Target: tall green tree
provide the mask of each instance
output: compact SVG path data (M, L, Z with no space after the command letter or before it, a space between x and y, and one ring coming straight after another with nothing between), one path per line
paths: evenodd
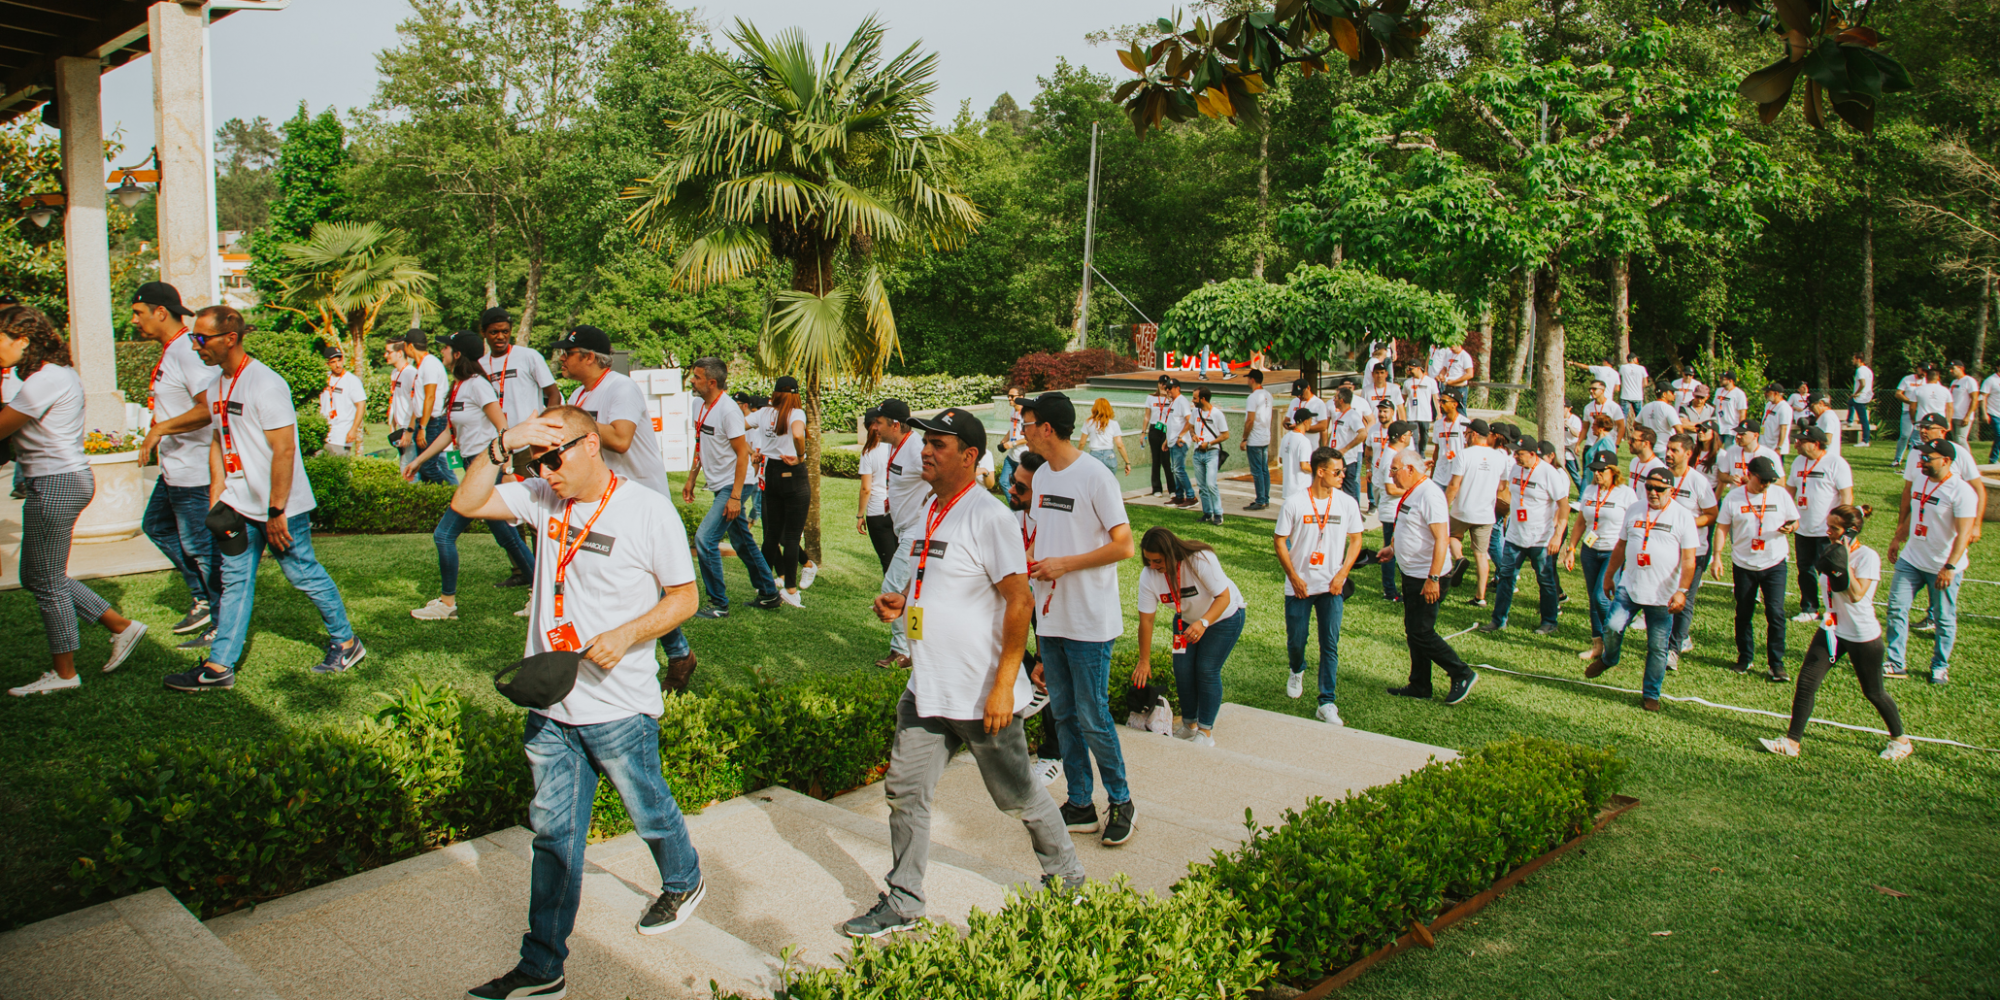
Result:
M344 127L332 109L324 109L314 117L302 100L295 115L280 127L282 135L274 173L275 199L269 203L268 223L251 238L252 264L249 273L258 291L266 297L283 297L285 289L280 281L284 245L307 238L317 224L346 218L347 192L344 173L349 161Z
M305 240L280 245L279 282L284 294L265 304L295 314L331 343L346 339L348 358L366 358L365 340L385 307L396 301L408 307L429 306L425 292L434 284L434 276L423 270L416 258L402 251L403 233L386 229L376 223L335 223L318 223Z

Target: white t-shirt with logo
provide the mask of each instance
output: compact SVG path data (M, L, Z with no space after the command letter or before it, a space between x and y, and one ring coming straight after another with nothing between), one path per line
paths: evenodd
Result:
M1244 443L1246 447L1269 447L1272 423L1273 397L1268 391L1260 387L1249 394L1245 401Z
M1835 621L1835 634L1838 639L1848 642L1870 642L1882 634L1873 599L1881 578L1881 556L1870 547L1863 545L1850 549L1848 557L1848 574L1851 580L1872 580L1859 600L1851 600L1844 590L1831 591L1828 602Z
M547 363L538 351L511 345L506 353L497 358L488 353L480 357L479 364L495 391L502 405L503 416L509 427L536 416L544 409L545 389L556 384Z
M1694 516L1678 504L1668 503L1663 509L1653 510L1645 499L1628 509L1621 536L1625 546L1621 585L1638 605L1662 607L1668 605L1674 592L1680 588L1682 551L1693 551L1701 534L1695 527Z
M1461 346L1453 348L1446 356L1443 362L1442 370L1437 377L1441 384L1448 385L1457 380L1474 372L1474 357Z
M578 386L566 402L583 410L602 425L630 420L634 426L631 442L622 454L605 447L601 452L607 465L622 478L630 479L671 500L672 492L646 395L629 376L608 370L594 387ZM712 488L727 492L732 486L734 452L725 439L721 448L730 458L717 487L713 475L708 480ZM718 414L725 409L741 415L732 402L723 397L716 409ZM704 443L702 459L704 470L708 468L709 446Z
M1366 530L1358 504L1342 490L1334 489L1327 499L1314 498L1309 490L1285 500L1275 524L1273 535L1286 538L1292 568L1306 583L1308 594L1296 594L1288 576L1285 585L1286 596L1310 596L1329 592L1333 577L1344 560L1351 536L1360 534Z
M1712 481L1708 475L1691 467L1687 472L1674 478L1671 489L1671 496L1674 502L1688 512L1691 519L1698 519L1702 512L1718 505L1717 496ZM1698 556L1709 553L1708 531L1698 531L1695 549Z
M1984 408L1986 415L1989 419L2000 418L2000 373L1988 375L1981 385L1980 390L1984 397Z
M1455 469L1457 459L1465 447L1465 436L1471 420L1462 413L1453 419L1440 418L1434 430L1436 445L1433 478L1448 483Z
M997 586L1004 578L1028 572L1018 519L996 497L975 486L952 504L930 533L926 555L925 513L937 499L917 513L918 528L900 541L912 563L911 583L907 586L911 672L907 687L914 695L919 716L965 720L981 718L997 677L1004 636L1005 602ZM1013 708L1018 712L1033 696L1028 670L1015 672ZM921 592L913 569L922 562Z
M1952 417L1955 422L1963 421L1971 417L1973 397L1979 390L1979 382L1970 375L1964 375L1953 381L1950 388L1952 403Z
M1651 429L1655 432L1657 447L1664 449L1673 433L1675 433L1678 414L1674 405L1661 400L1655 400L1642 407L1637 417L1637 423L1641 426Z
M920 524L925 503L932 493L930 484L921 479L923 439L921 432L911 429L898 445L892 446L886 458L884 475L888 512L892 518L892 523L899 536L904 536ZM991 456L991 449L986 449L984 455Z
M1371 384L1358 395L1365 398L1367 411L1379 414L1379 404L1385 400L1391 404L1392 408L1402 408L1406 400L1402 388L1391 381L1379 387ZM1361 402L1357 401L1357 407Z
M1313 438L1295 429L1286 432L1280 443L1278 457L1282 477L1283 497L1287 499L1306 490L1311 484L1311 472L1301 469L1301 465L1309 465L1311 454L1317 448Z
M1923 417L1933 414L1948 416L1952 403L1952 392L1945 386L1937 383L1927 382L1909 390L1908 395L1917 403L1913 421L1920 421Z
M1439 391L1438 382L1426 374L1416 378L1408 378L1404 380L1403 387L1408 400L1407 419L1418 422L1429 422L1436 419L1437 410L1435 400Z
M1899 556L1921 572L1935 574L1943 570L1956 536L1958 518L1975 518L1978 514L1977 490L1965 479L1955 474L1941 482L1926 478L1912 488L1910 498L1912 512L1909 533ZM1969 563L1969 550L1953 565L1956 571L1963 571Z
M1228 430L1226 413L1219 407L1212 403L1205 412L1197 405L1187 419L1190 446L1197 449L1212 448Z
M1827 514L1838 501L1839 490L1851 488L1855 485L1851 467L1841 456L1826 452L1817 462L1801 455L1794 458L1787 481L1800 508L1798 536L1822 538L1827 535Z
M1331 411L1330 406L1324 398L1316 395L1310 400L1294 398L1290 407L1290 411L1294 412L1302 408L1309 410L1312 414L1311 422L1316 423L1327 419Z
M1799 519L1799 511L1790 496L1782 490L1767 487L1762 494L1751 495L1744 487L1736 487L1729 492L1719 506L1717 521L1719 527L1730 532L1731 560L1736 567L1756 571L1766 570L1785 562L1789 553L1789 539L1780 531L1784 524Z
M1735 483L1740 484L1747 475L1748 466L1756 458L1761 457L1768 458L1774 467L1783 469L1782 457L1775 451L1760 444L1754 451L1746 454L1740 445L1732 445L1723 451L1721 460L1718 464L1718 472L1735 477Z
M391 376L391 398L388 410L390 428L405 428L409 426L417 404L412 397L412 390L417 387L418 373L414 366L407 365L394 370Z
M1165 424L1166 446L1170 447L1188 442L1182 441L1182 436L1193 413L1192 401L1184 395L1170 400L1167 407Z
M1696 390L1704 386L1699 380L1691 376L1684 376L1672 383L1675 393L1675 406L1684 407L1692 405Z
M1179 585L1178 613L1191 624L1207 615L1209 608L1220 595L1227 593L1229 601L1220 615L1208 621L1211 626L1247 606L1240 591L1224 572L1214 552L1197 552L1178 566L1177 581L1169 581L1167 576L1149 567L1141 570L1135 604L1140 614L1159 614L1164 604L1167 613L1175 613L1173 582Z
M1715 418L1720 432L1726 436L1732 434L1737 426L1741 423L1748 410L1748 395L1739 387L1731 386L1717 391L1714 398L1716 413Z
M1547 461L1538 461L1532 471L1517 466L1509 472L1508 479L1513 498L1507 520L1507 540L1518 547L1529 548L1546 546L1559 528L1558 503L1570 497L1571 480L1557 465Z
M1620 399L1637 403L1644 400L1644 384L1648 376L1648 371L1644 366L1636 363L1627 363L1619 366L1620 384Z
M248 358L233 381L229 373L220 374L207 395L219 438L226 423L241 470L226 473L222 500L250 520L265 522L271 506L283 507L287 519L313 510L316 503L297 444L297 417L288 382L261 361ZM276 504L270 495L273 450L266 435L267 431L284 431L293 438L292 475L289 496Z
M1646 477L1654 468L1667 468L1666 463L1656 455L1650 458L1643 458L1636 456L1628 461L1628 477L1633 483L1638 483Z
M794 428L801 437L805 434L806 416L802 408L794 407L787 415L787 428L781 432L775 428L776 412L773 408L761 424L765 429L758 452L768 459L782 463L785 458L801 458L793 434Z
M1403 575L1426 580L1431 573L1437 543L1430 529L1431 525L1448 524L1450 519L1449 507L1442 488L1432 479L1427 477L1408 490L1397 502L1395 509L1394 553L1398 568Z
M1606 365L1591 365L1586 367L1592 380L1603 383L1608 396L1614 397L1623 385L1618 368Z
M1776 450L1780 455L1788 453L1789 435L1784 432L1794 421L1795 415L1792 407L1788 401L1781 400L1767 404L1761 426L1760 445Z
M482 452L499 433L484 411L485 404L499 402L490 381L476 377L458 381L449 393L447 414L456 449L468 459ZM611 455L607 448L605 456Z
M1085 440L1085 450L1093 452L1115 450L1116 442L1123 434L1122 426L1115 418L1102 425L1097 424L1094 420L1085 423L1082 429Z
M549 632L567 622L581 644L631 621L657 605L662 590L691 583L696 579L684 527L672 501L651 489L636 488L622 477L600 515L600 497L580 498L568 509L568 534L563 531L566 501L543 479L501 483L494 491L518 521L533 527L538 534L525 656L552 651ZM568 725L595 725L643 714L657 718L664 712L653 639L627 647L614 668L607 670L586 659L579 668L573 690L556 706L532 711ZM564 573L564 619L555 617L553 593L556 569L563 550L575 539L581 539Z
M1332 426L1334 432L1331 444L1341 450L1341 457L1343 462L1351 465L1359 460L1365 443L1365 431L1369 420L1359 406L1350 406L1346 412L1338 414ZM1342 443L1353 441L1351 447L1341 448Z
M865 509L866 516L878 516L887 514L887 465L890 448L885 442L878 441L876 445L861 456L858 470L860 475L869 477L869 494ZM1011 484L1000 484L1004 489Z
M425 354L422 360L416 364L417 376L415 391L415 409L422 409L425 388L435 388L434 398L426 418L433 419L444 415L445 403L451 379L434 351Z
M153 405L152 418L156 421L165 421L187 412L195 406L195 396L207 391L213 384L220 370L202 361L192 345L192 338L183 332L163 350L157 379L152 384ZM179 487L206 486L210 482L209 455L212 419L187 432L163 436L158 446L161 477L168 485Z
M329 383L319 394L318 403L320 414L330 422L327 440L330 444L344 445L365 404L366 392L360 377L350 371L336 378L329 375Z
M1112 529L1129 523L1118 481L1102 463L1079 456L1061 471L1046 464L1034 474L1029 505L1036 527L1034 559L1081 555L1110 543ZM1031 581L1038 614L1036 634L1087 642L1102 642L1117 638L1123 631L1117 563L1067 572L1058 581Z
M27 477L41 477L79 471L90 466L82 446L85 433L85 407L82 383L74 369L49 362L20 382L7 405L31 418L12 438L16 459Z
M746 433L745 417L737 404L725 394L718 393L713 404L703 402L697 397L691 404L695 420L695 442L706 487L712 491L727 491L733 488L736 472L736 452L732 442ZM754 477L746 474L745 482L754 482Z
M1630 485L1618 484L1607 491L1592 481L1584 490L1578 510L1582 515L1585 534L1580 541L1598 551L1609 552L1615 547L1623 530L1625 517L1640 499Z
M1971 453L1971 449L1957 446L1954 441L1954 457L1951 467L1954 475L1971 483L1978 481L1982 475ZM1923 454L1912 448L1905 458L1903 477L1906 484L1913 488L1920 487L1928 477L1921 464Z
M1495 519L1495 504L1502 479L1513 465L1511 455L1493 448L1477 445L1462 450L1451 472L1460 481L1449 512L1450 517L1467 524L1478 525L1492 524Z

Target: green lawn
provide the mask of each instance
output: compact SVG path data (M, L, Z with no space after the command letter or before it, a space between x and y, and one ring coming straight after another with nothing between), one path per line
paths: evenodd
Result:
M1383 693L1408 670L1398 608L1379 600L1379 578L1371 573L1345 615L1340 694L1343 717L1356 728L1465 749L1516 731L1617 747L1633 764L1626 790L1645 804L1466 924L1441 936L1438 951L1407 954L1369 973L1346 992L1357 997L1956 997L2000 995L1998 754L1927 745L1896 766L1875 759L1882 737L1813 727L1800 760L1764 755L1755 738L1777 734L1780 720L1670 703L1658 716L1639 712L1635 696L1488 672L1464 705L1418 704ZM248 664L234 693L185 696L161 691L157 677L190 660L151 640L114 676L94 672L108 645L102 629L85 633L82 691L1 704L0 749L14 765L0 793L0 922L9 925L74 908L52 840L51 800L97 757L117 757L168 738L242 739L350 719L372 708L374 695L423 677L499 704L485 676L520 654L522 590L494 590L505 560L489 538L465 538L461 621L419 624L406 616L438 587L431 544L422 536L318 538L372 655L356 673L325 679L307 673L323 637L312 607L267 566ZM872 668L887 631L865 613L879 574L865 539L848 530L855 483L827 481L828 564L801 611L740 609L729 620L688 625L702 664L696 687ZM1182 512L1134 507L1135 530L1163 522L1216 545L1250 602L1249 626L1225 674L1227 699L1304 716L1313 703L1285 699L1281 585L1263 521L1236 517L1217 530ZM1967 583L1952 685L1890 684L1911 733L2000 747L1995 670L2000 586ZM1783 713L1791 689L1734 673L1727 587L1710 585L1700 597L1695 647L1665 691ZM1556 637L1536 637L1519 626L1495 639L1467 634L1454 641L1470 661L1578 678L1588 625L1573 601ZM25 592L0 593L0 682L31 680L45 665L39 621ZM179 617L186 598L178 578L158 573L92 584L123 611L160 628ZM1835 671L1821 693L1818 716L1876 726L1850 675ZM1886 446L1855 452L1864 500L1893 511ZM1483 619L1459 592L1440 617L1447 635ZM1998 580L1991 539L1976 547L1973 577ZM1869 529L1870 543L1883 548L1894 520L1885 514ZM1603 680L1636 688L1638 667L1625 666ZM733 594L749 594L739 562L728 566ZM1808 635L1797 625L1789 633L1794 664ZM1137 563L1125 569L1128 601Z

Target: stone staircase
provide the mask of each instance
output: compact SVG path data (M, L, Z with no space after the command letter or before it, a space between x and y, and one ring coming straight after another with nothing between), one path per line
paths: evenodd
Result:
M451 998L512 966L525 921L532 834L514 827L200 924L163 889L98 906L0 936L0 998L225 998L307 1000ZM688 924L661 936L639 936L632 926L658 887L659 876L645 845L631 833L590 847L582 901L568 959L569 996L581 998L708 998L712 987L766 997L781 987L786 951L795 965L831 965L849 947L838 924L873 904L890 864L888 809L879 783L823 802L782 788L769 788L715 805L688 820L708 884L708 895ZM1121 848L1104 848L1093 835L1077 835L1077 849L1091 878L1125 875L1138 889L1164 892L1195 862L1242 841L1246 807L1265 825L1316 795L1331 798L1394 779L1432 758L1451 759L1454 751L1229 703L1218 718L1214 749L1120 727L1137 813L1135 839ZM945 772L934 801L933 846L926 886L931 919L962 928L972 907L997 910L1013 887L1035 887L1040 872L1021 826L993 809L971 758L962 756Z

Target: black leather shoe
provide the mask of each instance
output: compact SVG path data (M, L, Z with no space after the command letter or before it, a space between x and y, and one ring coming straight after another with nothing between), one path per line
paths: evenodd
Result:
M1433 697L1433 690L1426 688L1420 689L1410 685L1399 687L1392 687L1387 689L1387 693L1397 696L1423 700L1427 700Z

